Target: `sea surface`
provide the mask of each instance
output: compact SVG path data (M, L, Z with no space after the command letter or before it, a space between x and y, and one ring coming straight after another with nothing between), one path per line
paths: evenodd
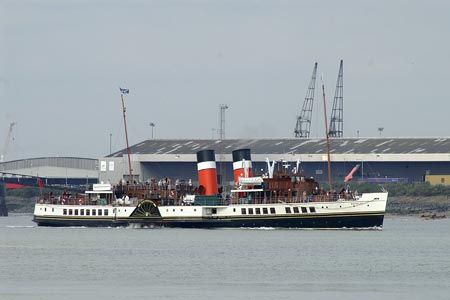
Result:
M257 229L167 229L105 228L48 228L35 226L30 215L12 215L0 218L0 300L18 299L64 299L245 299L364 299L450 299L450 219L424 220L417 217L386 217L383 230L310 230L261 228Z

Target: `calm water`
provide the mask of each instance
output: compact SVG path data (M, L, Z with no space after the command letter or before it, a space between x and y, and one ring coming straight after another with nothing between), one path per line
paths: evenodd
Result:
M31 221L31 215L14 215L0 220L0 299L224 299L377 299L450 299L450 219L427 221L414 217L388 217L385 221L385 228L381 231L235 229L225 230L101 228L38 228Z

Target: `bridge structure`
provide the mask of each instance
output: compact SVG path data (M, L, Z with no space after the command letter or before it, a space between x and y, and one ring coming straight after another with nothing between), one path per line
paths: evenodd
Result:
M4 184L0 183L0 216L8 216L8 211L6 205L6 201L5 197L6 195L5 188Z

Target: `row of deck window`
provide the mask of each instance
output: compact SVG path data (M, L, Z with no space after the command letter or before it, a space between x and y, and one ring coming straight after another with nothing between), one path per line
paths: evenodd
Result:
M269 210L270 210L270 214L275 214L276 212L274 207L270 207L270 208L265 207L263 208L241 208L241 214L244 215L248 214L250 215L254 214L258 215L262 213L263 214L269 214ZM285 207L285 211L287 214L294 213L300 213L300 209L302 213L308 213L308 208L306 207L293 207L291 211L291 207ZM316 212L315 207L309 207L309 212L314 213Z
M93 216L108 216L108 209L63 209L63 215L73 215L78 216L76 215L84 216L84 215L88 216L92 215Z

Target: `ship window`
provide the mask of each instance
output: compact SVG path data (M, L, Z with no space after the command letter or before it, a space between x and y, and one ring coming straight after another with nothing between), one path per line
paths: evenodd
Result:
M196 212L196 209L194 209L194 212Z
M46 212L46 208L44 208L45 213Z
M217 208L212 208L212 214L217 214Z
M270 213L273 214L277 213L276 212L274 207L271 207L270 209Z
M246 209L245 208L241 208L241 214L245 215L246 213Z
M67 215L67 209L63 209L63 215Z
M255 214L261 214L260 208L255 208Z
M98 209L98 215L101 216L102 214L102 210L100 209Z
M233 208L233 212L236 212L236 208Z
M267 208L263 208L263 214L268 214L268 209Z
M295 213L299 213L299 208L297 207L293 207L294 214Z
M249 208L248 210L248 214L253 214L253 208Z
M89 216L90 214L90 210L88 209L86 209L86 216Z
M78 209L75 209L74 212L75 215L78 215Z
M108 216L108 209L104 209L104 215L107 216Z
M84 209L80 209L80 215L84 215Z
M92 215L95 216L96 214L96 210L94 209L92 209Z
M311 207L309 208L311 213L315 213L316 212L315 207Z
M71 209L69 209L69 215L72 215L73 214L73 210Z
M291 208L289 207L285 207L286 214L287 213L291 213Z
M301 207L302 214L303 213L307 213L307 208L305 207Z
M54 208L52 208L52 212L54 212Z

